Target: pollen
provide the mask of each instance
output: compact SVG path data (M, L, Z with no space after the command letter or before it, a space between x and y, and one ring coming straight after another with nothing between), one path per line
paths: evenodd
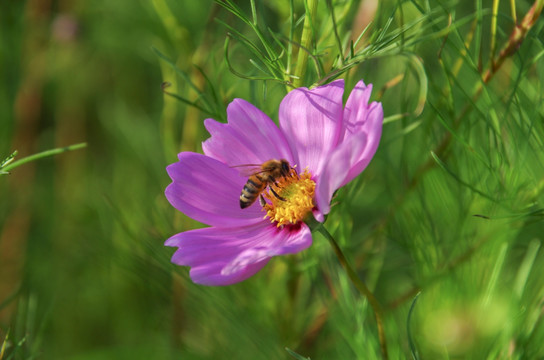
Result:
M306 168L303 174L298 175L295 169L291 169L290 174L277 180L277 185L270 185L279 197L269 190L262 193L267 201L263 208L266 213L264 218L268 218L279 227L290 224L296 224L303 220L312 210L315 206L314 200L315 186L315 182L311 179L311 175Z

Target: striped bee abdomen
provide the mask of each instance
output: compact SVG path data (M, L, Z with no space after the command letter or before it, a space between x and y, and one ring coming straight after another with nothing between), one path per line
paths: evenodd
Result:
M249 206L254 203L258 196L264 189L267 183L261 180L256 176L254 175L249 178L247 182L244 186L241 193L240 198L240 207L243 209Z

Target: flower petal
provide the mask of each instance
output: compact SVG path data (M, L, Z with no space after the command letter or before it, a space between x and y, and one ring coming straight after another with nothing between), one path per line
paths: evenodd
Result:
M178 247L172 258L172 262L176 264L191 267L190 275L192 280L196 283L215 286L233 284L249 278L262 268L269 260L273 256L299 252L311 245L311 232L305 224L297 228L291 228L287 227L280 229L269 223L261 223L248 226L229 228L208 228L193 230L175 235L166 241L165 245Z
M372 85L366 86L361 80L354 88L349 97L344 111L345 131L342 141L328 158L322 172L316 180L316 201L319 212L315 215L317 220L323 219L323 215L328 213L330 209L330 201L334 192L352 180L365 169L376 152L382 132L383 114L381 103L375 102L368 104L372 89Z
M289 161L293 161L290 149L284 136L275 123L265 114L250 103L242 99L235 99L229 105L227 109L228 124L223 124L209 118L205 122L206 128L211 135L202 145L205 154L231 166L246 164L260 164L272 159L280 159L284 158Z
M363 81L359 81L348 98L344 112L344 118L346 130L344 136L344 141L354 137L365 141L365 146L359 150L360 154L352 154L351 162L348 168L349 172L339 187L343 186L352 180L366 168L376 151L381 137L383 121L383 109L381 103L377 102L368 103L372 90L372 84L366 86Z
M242 226L262 222L263 212L258 204L242 210L239 204L239 195L248 178L240 176L236 170L227 166L219 161L201 154L187 152L183 152L178 155L180 161L167 166L167 171L173 182L165 189L165 194L170 203L178 210L198 221L213 226Z
M369 107L369 100L372 92L373 84L366 85L361 79L355 86L351 92L345 106L344 113L343 115L347 131L352 133L356 131L356 127L362 123L364 123L364 119L366 119L366 113Z
M350 175L350 171L352 166L356 167L360 165L357 161L361 153L363 153L367 144L367 140L363 133L360 139L352 137L342 143L333 153L329 158L320 175L316 180L315 196L318 212L314 212L315 219L323 222L323 215L327 214L330 210L330 201L335 191L347 183L346 179Z
M342 97L344 89L344 80L338 80L326 85L309 90L305 88L298 88L291 91L283 100L280 105L279 114L280 126L296 157L295 162L302 171L307 166L312 174L319 174L332 149L336 146L343 131L342 118L343 114L342 105Z

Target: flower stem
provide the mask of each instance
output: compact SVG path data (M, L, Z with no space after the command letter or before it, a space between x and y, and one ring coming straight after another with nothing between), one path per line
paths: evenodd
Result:
M294 75L295 75L293 82L294 88L300 87L302 86L304 74L307 66L308 56L308 49L311 49L312 35L313 34L312 27L312 22L315 21L315 16L317 9L317 0L308 0L305 2L306 8L306 12L305 17L299 50L298 49L297 61Z
M325 236L331 245L337 257L343 268L344 268L353 284L357 289L369 302L375 314L379 339L381 351L384 359L388 359L386 340L384 329L383 316L383 312L381 306L372 293L356 273L348 262L340 247L330 233L325 228L321 223L315 229Z
M4 166L0 169L5 172L6 172L28 162L40 159L46 157L56 155L64 152L71 151L79 149L86 147L87 143L78 143L80 144L75 144L65 147L48 150L35 154L25 157L15 161L11 162L11 159L3 164Z

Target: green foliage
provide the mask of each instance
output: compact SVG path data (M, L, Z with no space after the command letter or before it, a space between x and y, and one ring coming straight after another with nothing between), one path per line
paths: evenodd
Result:
M34 161L43 158L60 154L64 152L69 151L80 149L86 146L85 142L79 144L71 145L66 147L47 150L36 154L30 155L17 161L13 161L16 155L17 155L17 151L14 151L13 153L0 163L0 174L9 174L8 171L19 166L31 161Z
M17 151L12 152L10 155L0 162L0 175L10 174L8 172L3 169L12 162L17 154Z
M286 351L294 358L298 360L312 360L309 357L307 358L300 355L288 348L286 348Z
M542 314L544 257L541 249L544 231L544 21L523 21L533 5L532 1L502 2L382 1L376 10L361 10L361 1L333 0L318 2L315 12L305 0L249 1L102 0L91 2L3 2L0 9L0 153L0 171L11 173L0 178L0 359L169 359L380 359L381 353L373 307L358 293L325 238L315 233L313 246L299 255L277 258L250 280L225 288L201 287L190 282L187 269L169 264L173 249L162 246L165 239L176 233L201 226L173 209L162 194L169 180L164 168L182 151L201 151L200 143L208 136L202 125L206 116L225 121L225 108L234 97L246 98L276 120L280 99L297 83L311 87L344 77L349 91L360 78L374 86L373 99L382 101L386 119L379 151L363 174L338 193L325 225L383 309L389 359L536 359L544 357L544 323ZM63 145L83 142L88 147L60 154ZM523 42L510 36L518 23ZM307 66L302 66L298 54L307 54Z

